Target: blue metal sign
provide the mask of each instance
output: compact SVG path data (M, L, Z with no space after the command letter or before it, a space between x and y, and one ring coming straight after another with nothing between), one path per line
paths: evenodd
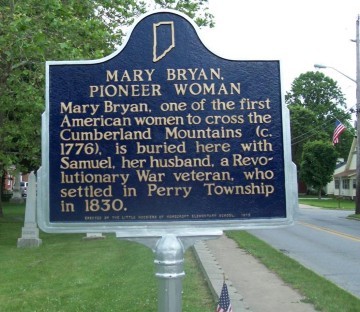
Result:
M101 60L70 62L47 62L47 106L43 121L43 168L40 176L42 197L40 216L44 229L69 228L108 228L133 226L184 227L197 222L200 226L216 225L226 229L228 223L233 227L247 222L264 225L271 219L283 224L292 222L289 206L290 195L285 186L292 188L286 168L291 167L289 155L288 122L284 120L284 110L281 93L279 61L237 61L221 58L207 49L199 38L194 24L183 15L172 11L162 11L144 16L134 27L130 37L120 51Z

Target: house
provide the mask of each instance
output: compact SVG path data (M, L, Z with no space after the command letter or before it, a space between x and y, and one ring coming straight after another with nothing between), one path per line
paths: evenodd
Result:
M15 182L16 177L13 174L13 170L8 171L10 172L4 171L2 179L4 180L2 182L3 192L12 192ZM29 174L20 174L20 182L24 182L27 183Z
M357 149L357 142L356 136L353 140L351 148L348 157L347 161L342 163L338 164L334 172L333 179L327 186L326 189L327 195L339 197L344 197L354 199L356 195L356 171Z

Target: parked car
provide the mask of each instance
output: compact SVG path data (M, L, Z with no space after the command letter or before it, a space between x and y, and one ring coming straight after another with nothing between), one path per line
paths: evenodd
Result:
M28 182L21 181L20 184L20 189L22 196L23 197L27 197L27 190Z

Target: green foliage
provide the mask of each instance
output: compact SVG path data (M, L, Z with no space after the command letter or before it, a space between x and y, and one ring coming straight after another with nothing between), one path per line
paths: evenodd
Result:
M307 141L310 138L315 139L325 140L328 138L328 134L322 129L318 129L318 121L316 116L314 112L309 109L305 107L300 105L295 104L289 106L290 115L291 121L291 135L292 155L292 159L296 165L300 165L301 161L303 146L303 142Z
M200 27L204 26L208 26L213 27L214 25L213 16L208 10L206 6L207 0L196 0L198 1L190 0L155 0L156 7L158 7L178 10L184 13L193 19Z
M124 34L123 29L133 23L136 17L155 6L180 10L192 17L202 26L213 25L212 16L208 11L205 0L194 0L190 1L180 0L169 0L148 2L131 0L107 0L87 1L69 0L65 1L53 0L29 0L25 1L4 0L0 2L0 156L0 169L15 163L21 171L25 172L38 168L40 164L40 155L41 115L44 110L45 60L63 60L96 59L106 56L112 52L121 44Z
M320 72L307 72L296 78L292 84L291 91L287 93L287 103L290 105L299 105L305 107L314 112L319 121L323 122L337 118L341 120L348 120L351 116L343 110L346 108L344 94L343 93L334 80ZM333 126L332 125L326 125L326 127Z
M329 142L319 141L312 141L305 144L303 148L303 152L300 170L300 176L305 183L309 186L311 186L317 190L321 197L321 189L328 183L332 180L332 176L336 166L337 154L333 146Z
M351 115L346 110L345 97L335 81L320 72L308 72L301 75L293 81L291 89L285 97L291 116L291 134L293 154L293 160L298 167L300 165L303 146L307 141L322 140L327 140L331 142L336 120L337 119L347 126L347 131L341 135L340 144L336 144L336 149L339 153L340 157L347 158L351 146L354 130L350 123L351 119Z
M113 35L108 35L106 27L93 12L94 8L86 2L71 1L61 2L54 0L45 1L30 0L26 1L15 1L1 7L2 24L0 28L0 59L1 63L0 78L0 100L2 104L0 110L0 136L1 140L0 163L4 166L15 164L23 171L29 171L38 167L40 160L40 140L41 114L44 110L45 60L90 58L102 56L105 52L111 52L109 43L113 40Z

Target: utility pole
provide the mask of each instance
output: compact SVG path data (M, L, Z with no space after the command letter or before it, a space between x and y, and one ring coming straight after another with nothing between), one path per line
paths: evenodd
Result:
M360 53L359 24L360 16L359 14L356 23L356 41L355 39L356 47L356 102L357 100L356 107L356 114L357 118L356 119L357 125L356 130L357 128L357 150L356 157L357 155L356 170L356 198L355 213L360 215Z
M359 14L356 23L356 40L350 40L356 43L356 80L352 78L333 67L328 66L319 64L315 64L314 67L322 69L325 68L330 68L341 74L356 83L356 140L357 144L356 149L356 188L355 211L356 214L360 214L360 39L359 30L360 16Z

